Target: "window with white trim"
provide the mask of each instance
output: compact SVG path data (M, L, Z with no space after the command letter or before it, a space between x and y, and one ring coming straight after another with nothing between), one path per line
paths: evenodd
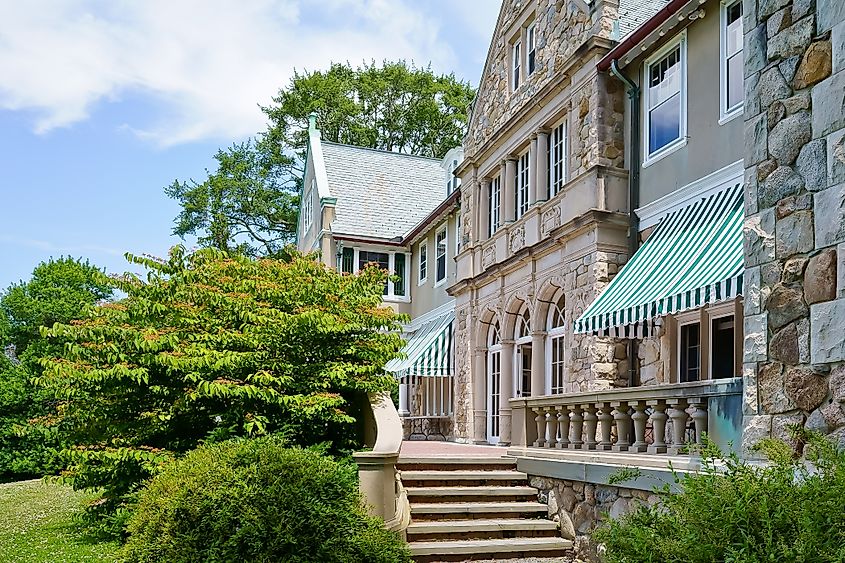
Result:
M502 347L498 320L490 328L488 333L487 364L487 439L489 443L498 443L499 439L501 396L501 375Z
M436 233L435 242L435 265L436 269L435 276L435 285L439 284L445 281L447 273L447 230L444 224L444 227Z
M460 211L458 211L455 216L455 255L459 254L461 250L462 236L461 230L462 224L462 217Z
M744 72L743 49L742 0L738 0L732 3L722 4L720 8L721 32L721 71L720 118L724 119L741 112L744 99Z
M303 200L301 206L301 212L303 220L303 234L308 233L313 221L313 195L315 192L316 182L312 178L311 188L303 194Z
M547 328L546 360L546 390L547 394L561 394L565 392L566 375L564 359L565 355L565 338L566 328L564 310L564 296L560 295L556 302L550 305Z
M512 90L515 90L519 87L521 78L521 49L522 45L520 40L513 43L511 50Z
M528 210L529 204L529 153L527 152L519 157L516 169L516 180L515 201L516 219L519 219Z
M401 300L407 299L407 255L402 252L387 252L356 248L343 248L343 269L344 273L352 264L356 264L359 271L369 264L374 264L386 271L391 275L384 285L383 294L387 300L397 298Z
M490 191L488 200L489 204L488 215L488 237L491 237L497 231L500 226L501 180L501 176L497 176L491 180L489 189Z
M531 23L526 30L526 34L527 58L526 62L527 70L527 75L533 74L536 66L536 28L534 23Z
M645 105L647 113L645 121L645 132L647 161L683 142L686 133L685 34L682 33L678 41L667 48L646 64L645 73Z
M421 285L427 281L427 245L428 239L426 238L419 243L418 248L418 285Z
M566 181L566 127L564 122L554 127L549 137L549 143L548 147L549 153L549 194L547 194L547 200L561 192Z
M514 338L514 397L523 397L531 395L531 390L532 342L530 320L530 313L526 305L517 317Z

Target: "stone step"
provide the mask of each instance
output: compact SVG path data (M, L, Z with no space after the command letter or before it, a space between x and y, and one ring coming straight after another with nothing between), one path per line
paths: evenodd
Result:
M516 462L514 458L494 456L450 456L446 457L426 456L400 456L396 467L401 471L418 470L511 470L516 468Z
M470 558L501 557L505 555L514 558L525 558L538 556L563 555L572 548L572 542L561 538L517 538L414 542L408 543L415 562L422 563L436 561L464 561Z
M428 487L405 487L411 503L420 498L424 502L468 502L489 499L494 502L501 502L505 500L536 500L537 489L527 486L432 486Z
M439 541L455 539L484 539L526 537L558 537L558 526L555 522L539 519L471 519L469 520L455 520L412 522L406 530L408 541Z
M545 516L548 512L547 505L537 502L474 502L440 502L426 503L414 502L410 503L412 522L437 520L481 518L488 519L513 518L518 516L535 517Z
M419 482L427 485L432 482L441 483L470 484L474 485L486 482L506 482L515 483L528 481L527 474L521 472L509 470L480 470L409 470L401 471L401 480L406 484Z

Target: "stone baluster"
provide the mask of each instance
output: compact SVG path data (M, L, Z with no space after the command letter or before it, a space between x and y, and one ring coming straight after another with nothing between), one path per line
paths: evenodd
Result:
M595 404L590 403L582 405L585 431L585 442L582 449L593 450L597 449L597 443L596 436L598 420L596 413L597 409Z
M570 408L572 412L571 416L572 430L572 435L570 447L572 449L581 449L583 442L583 423L584 419L582 413L582 409L580 405L571 405Z
M673 429L672 427L673 442L671 446L667 448L667 452L671 454L677 454L681 453L685 446L685 434L688 415L686 411L687 403L686 399L668 399L667 403L670 407L668 415L672 421Z
M617 441L612 451L622 452L628 451L630 444L629 438L630 434L631 416L630 418L628 403L625 401L615 401L610 404L614 408L613 417L616 424L617 436Z
M647 405L652 407L653 411L650 417L653 429L653 443L647 449L648 453L661 454L667 452L667 446L665 441L666 425L666 421L668 417L665 412L667 406L664 400L652 400L647 402Z
M536 414L535 419L537 431L537 439L533 442L533 446L538 447L542 447L545 445L546 427L546 414L544 408L533 408L532 411Z
M545 444L547 448L553 448L557 446L558 442L558 438L557 434L558 430L558 418L554 407L546 407L545 409L547 421L548 437L546 444Z
M569 447L570 421L568 408L565 406L556 406L557 417L560 435L560 440L557 445L558 448L565 449Z
M645 411L647 407L645 401L638 401L630 404L634 411L632 416L634 431L634 442L629 446L629 451L638 452L646 452L648 445L645 439L645 435L648 416Z
M599 403L598 405L599 413L597 417L599 422L601 437L596 449L606 451L611 450L613 445L611 440L612 428L613 424L612 407L607 403Z
M707 398L695 398L688 401L693 410L690 416L693 418L695 430L695 443L701 445L703 438L703 436L707 431L708 414L707 409Z

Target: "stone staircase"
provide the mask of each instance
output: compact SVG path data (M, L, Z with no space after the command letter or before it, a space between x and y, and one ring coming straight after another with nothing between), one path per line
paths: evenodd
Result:
M516 462L503 457L460 456L456 457L400 457L398 466L411 507L411 522L406 532L410 548L416 563L468 561L488 559L521 559L530 558L534 561L561 557L571 552L572 543L560 537L557 523L547 520L547 505L537 502L537 490L527 485L527 475L516 471Z

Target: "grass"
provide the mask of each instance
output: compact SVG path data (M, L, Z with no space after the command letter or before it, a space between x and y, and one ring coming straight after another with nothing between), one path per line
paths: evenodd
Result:
M85 503L93 498L90 493L73 491L70 487L46 483L40 480L32 480L12 483L0 484L0 561L20 563L43 563L116 562L117 543L100 541L86 536L74 520L74 515L80 513Z

